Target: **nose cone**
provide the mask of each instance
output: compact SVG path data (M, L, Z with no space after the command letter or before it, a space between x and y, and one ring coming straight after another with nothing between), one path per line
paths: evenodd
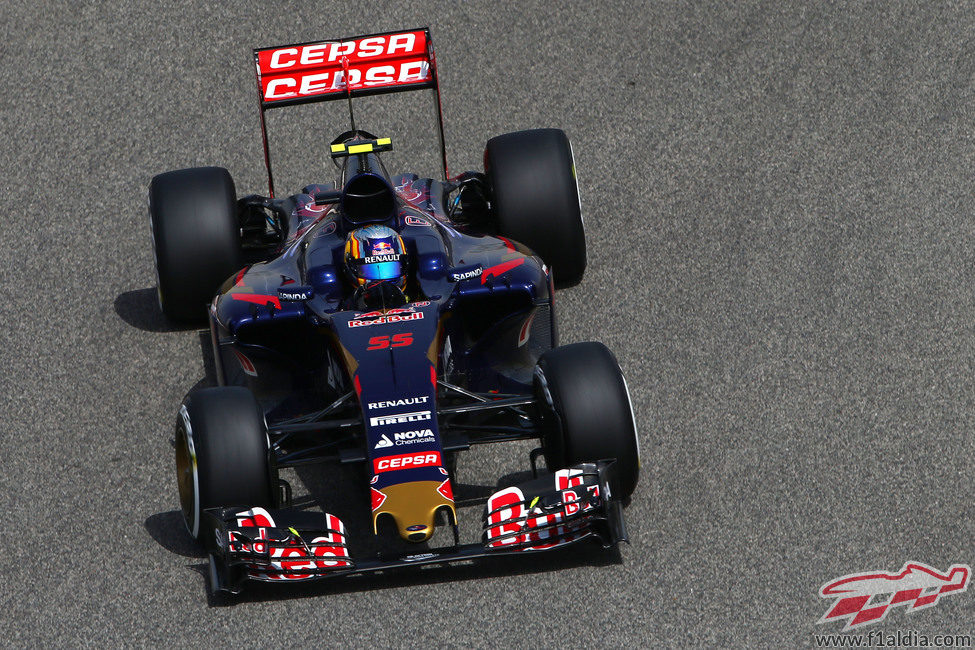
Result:
M384 487L381 492L385 497L373 514L375 532L376 518L381 514L388 514L393 517L400 535L404 540L412 542L423 542L431 537L435 529L435 516L438 509L448 507L456 520L456 514L453 501L445 497L439 489L442 484L435 481L418 481Z

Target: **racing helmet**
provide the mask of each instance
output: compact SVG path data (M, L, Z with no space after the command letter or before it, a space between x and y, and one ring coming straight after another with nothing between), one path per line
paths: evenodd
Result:
M403 240L397 232L387 226L372 225L354 230L348 235L345 246L344 258L347 272L356 288L362 288L380 283L392 285L401 290L406 288L406 250Z

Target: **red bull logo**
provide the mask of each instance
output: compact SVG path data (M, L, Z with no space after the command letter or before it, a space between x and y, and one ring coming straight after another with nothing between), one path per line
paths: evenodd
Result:
M377 255L392 254L395 252L391 242L384 240L380 240L371 242L371 255Z
M844 631L882 621L893 607L907 606L908 613L935 605L944 596L966 592L971 571L969 565L954 565L944 573L918 562L908 562L899 573L871 572L847 575L825 584L820 590L821 598L837 598L836 602L817 623L846 620Z
M420 312L415 313L407 313L402 315L396 314L388 315L390 314L380 316L380 317L367 320L360 320L364 317L360 316L348 321L349 328L365 327L369 326L420 320L424 318L424 314Z
M383 311L373 311L354 315L354 318L359 319L368 319L377 318L386 315L394 315L415 313L413 307L405 307L403 308L393 308Z

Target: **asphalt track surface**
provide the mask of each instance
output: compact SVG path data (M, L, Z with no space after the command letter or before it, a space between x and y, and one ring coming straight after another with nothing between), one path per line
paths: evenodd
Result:
M973 564L975 367L974 12L970 4L777 2L580 4L370 3L3 3L0 80L0 277L2 461L0 476L0 644L16 646L211 645L498 646L811 646L814 633L839 631L840 624L816 625L831 603L819 597L819 586L839 576L920 561L942 570L955 563ZM265 190L250 48L430 24L438 48L451 168L477 168L488 136L523 128L557 125L570 133L581 181L591 263L584 283L557 296L563 342L597 339L614 349L627 375L640 427L644 473L626 517L633 542L615 554L575 552L496 564L433 569L287 589L256 586L231 607L206 597L204 559L180 526L174 476L171 426L183 395L211 380L205 338L167 325L157 308L144 192L153 173L210 163L229 167L240 194ZM298 118L281 117L281 190L324 178L322 146L346 125L307 111ZM915 613L896 607L876 630L973 633L975 608L971 589ZM459 469L468 484L490 490L500 476L527 468L526 448L491 447L462 456ZM359 115L360 125L378 131L409 123L376 101Z

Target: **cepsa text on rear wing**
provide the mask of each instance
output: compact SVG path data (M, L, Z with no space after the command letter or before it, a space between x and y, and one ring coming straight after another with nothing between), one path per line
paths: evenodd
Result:
M414 30L389 32L331 40L255 49L253 53L260 96L261 124L270 194L274 195L265 116L265 111L271 108L316 102L412 90L431 89L435 92L444 179L447 175L446 155L443 140L443 122L435 57L428 27Z

